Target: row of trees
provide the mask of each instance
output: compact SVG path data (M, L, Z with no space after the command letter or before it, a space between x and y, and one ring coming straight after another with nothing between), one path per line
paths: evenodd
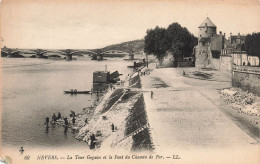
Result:
M253 56L258 56L260 59L260 32L256 33L246 35L245 44L245 50L247 51L248 55Z
M181 26L180 24L176 23L171 23L173 24L169 25L167 29L156 26L154 29L148 29L146 34L145 39L144 51L148 54L153 54L157 57L160 62L162 62L167 52L171 52L174 58L175 65L179 62L177 61L183 58L183 57L187 57L192 55L192 53L194 46L198 44L197 43L198 41L196 37L187 30L187 28Z

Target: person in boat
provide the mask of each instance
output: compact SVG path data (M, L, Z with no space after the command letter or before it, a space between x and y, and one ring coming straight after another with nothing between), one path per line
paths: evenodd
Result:
M57 119L60 119L61 117L61 113L59 111Z
M77 89L74 89L74 93L77 93Z
M56 113L53 113L52 120L52 122L56 122L57 118L55 114Z
M74 125L75 124L75 120L76 120L74 116L72 119L72 124Z

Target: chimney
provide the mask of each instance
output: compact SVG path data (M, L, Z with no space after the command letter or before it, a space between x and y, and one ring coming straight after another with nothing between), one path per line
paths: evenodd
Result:
M232 44L232 33L230 33L230 44Z

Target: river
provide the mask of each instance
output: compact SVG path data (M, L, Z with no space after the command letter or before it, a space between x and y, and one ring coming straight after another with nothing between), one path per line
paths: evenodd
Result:
M123 75L119 78L123 80L126 75L132 71L132 70L126 67L132 63L123 60L122 58L109 58L108 60L100 61L94 61L89 58L81 58L72 61L43 59L21 58L1 58L2 70L1 86L2 91L1 96L2 119L1 132L1 140L3 146L16 147L24 146L31 147L86 147L86 143L79 142L74 138L76 134L73 134L70 128L67 133L64 133L64 128L58 125L50 125L48 133L45 132L46 127L44 123L47 116L51 119L52 114L55 113L61 112L62 116L69 116L71 109L77 113L81 112L85 108L91 106L97 97L95 94L91 95L67 95L62 92L65 90L73 89L82 90L91 90L93 77L92 76L93 71L104 70L106 64L109 71L117 70Z

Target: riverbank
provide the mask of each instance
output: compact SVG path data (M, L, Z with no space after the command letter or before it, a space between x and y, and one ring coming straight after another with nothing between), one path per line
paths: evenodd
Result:
M134 72L129 75L125 82L120 85L115 85L115 89L109 90L97 101L93 107L85 109L84 113L77 114L76 119L76 123L71 128L78 132L76 139L88 143L89 147L94 151L105 151L113 149L113 150L130 152L131 151L153 151L152 141L150 137L149 129L149 125L146 112L143 94L140 89L141 85L140 77L138 72ZM68 121L72 124L71 117ZM88 121L86 122L86 118Z

